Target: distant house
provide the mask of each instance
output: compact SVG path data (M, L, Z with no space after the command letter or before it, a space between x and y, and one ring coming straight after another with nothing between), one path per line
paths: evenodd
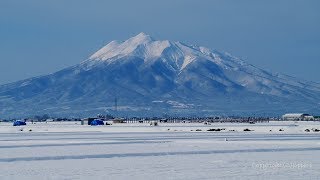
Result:
M114 124L115 123L125 123L124 119L122 118L117 118L112 120Z
M95 120L96 119L98 118L86 118L81 120L81 125L86 125L84 124L91 125L91 122Z
M92 126L104 125L104 124L103 120L99 119L97 119L93 120L90 124Z
M314 117L308 114L302 113L288 113L290 114L286 114L282 116L282 120L286 120L299 121L310 120L314 120Z
M25 122L21 120L16 120L15 122L14 120L13 126L22 126L26 125L26 122Z

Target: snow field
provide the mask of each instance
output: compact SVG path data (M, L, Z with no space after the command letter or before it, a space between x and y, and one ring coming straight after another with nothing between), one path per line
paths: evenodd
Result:
M44 123L29 124L25 127L12 127L11 123L0 123L0 179L317 179L320 174L320 162L317 157L320 150L320 133L312 132L308 133L303 130L309 128L320 128L320 122L273 122L261 124L243 124L221 123L207 125L191 123L183 124L161 124L157 127L151 127L146 124L117 124L99 127L83 126L74 122L50 122ZM211 128L227 128L222 132L207 132ZM244 128L255 130L248 132L242 132ZM200 128L203 131L192 131ZM278 132L281 127L284 131ZM228 131L232 129L237 131Z

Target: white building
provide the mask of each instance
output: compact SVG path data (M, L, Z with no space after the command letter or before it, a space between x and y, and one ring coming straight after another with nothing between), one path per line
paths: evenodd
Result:
M286 114L282 116L282 120L291 120L295 121L300 120L314 120L314 117L308 114L300 113L289 113L291 114Z

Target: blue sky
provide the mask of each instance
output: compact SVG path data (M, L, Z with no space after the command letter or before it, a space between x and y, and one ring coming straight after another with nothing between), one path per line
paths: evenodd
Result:
M47 74L78 63L86 59L94 52L113 39L124 40L141 32L145 32L158 39L166 39L185 42L200 45L227 52L239 57L256 66L274 72L279 72L298 77L298 78L320 82L319 68L320 64L320 0L270 0L266 1L246 0L150 0L116 0L112 1L94 0L56 0L52 1L34 0L0 0L0 84L11 82L35 76Z

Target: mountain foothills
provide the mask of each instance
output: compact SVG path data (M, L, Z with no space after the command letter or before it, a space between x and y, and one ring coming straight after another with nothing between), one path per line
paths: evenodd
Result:
M278 115L287 112L320 112L320 84L312 82L302 81L292 77L280 74L273 74L248 64L242 60L229 54L208 49L204 47L190 45L180 42L174 42L166 40L156 40L148 35L141 33L123 42L117 41L111 42L95 53L91 57L79 64L48 75L28 79L0 86L0 117L21 117L46 114L53 116L75 116L79 117L92 116L98 114L116 114L124 116L160 116L164 115L187 116L222 115L259 115L263 116ZM117 104L117 112L115 112L115 100Z

